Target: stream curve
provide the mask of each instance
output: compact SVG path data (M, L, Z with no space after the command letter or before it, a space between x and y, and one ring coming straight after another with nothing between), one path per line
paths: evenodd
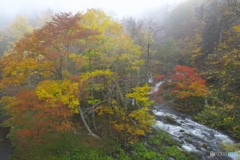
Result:
M153 111L156 116L156 124L152 127L155 129L159 129L163 130L169 134L173 139L182 143L182 149L186 150L190 152L194 152L201 160L205 160L209 159L214 160L240 160L235 156L210 156L210 152L227 152L220 147L221 143L235 144L236 142L227 135L224 134L219 131L213 129L193 121L189 115L185 113L179 112L175 110L170 106L164 105L157 105ZM166 116L174 118L175 122L173 123L166 121Z

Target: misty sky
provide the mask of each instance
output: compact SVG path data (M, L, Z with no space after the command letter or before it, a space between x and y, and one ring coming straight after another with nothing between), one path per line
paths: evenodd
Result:
M20 16L33 17L40 14L50 10L54 12L70 12L75 13L85 11L92 8L101 9L105 11L109 15L115 18L120 19L131 16L131 17L138 18L156 17L160 16L159 11L164 7L168 9L185 0L1 0L0 9L0 30L8 26L14 20L17 15Z
M108 12L116 13L115 14L116 16L120 18L124 16L133 16L133 17L137 16L143 12L149 10L155 9L158 8L167 3L169 4L182 2L184 0L1 0L0 11L0 13L5 15L7 14L11 16L13 15L20 14L26 14L38 11L42 11L48 9L50 9L57 12L62 11L70 11L74 13L78 12L79 11L84 11L89 8L93 8L102 9Z

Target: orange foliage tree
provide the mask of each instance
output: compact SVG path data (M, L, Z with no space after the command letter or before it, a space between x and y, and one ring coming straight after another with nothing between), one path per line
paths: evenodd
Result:
M101 126L109 126L108 130L110 134L123 139L126 144L127 140L132 141L139 135L145 135L151 131L151 126L154 122L150 120L154 117L147 112L150 105L147 95L149 88L148 86L139 87L139 71L142 64L140 47L135 45L131 39L124 32L123 27L113 20L102 11L92 9L85 13L79 13L75 15L68 13L57 14L53 17L51 22L46 23L42 28L33 31L20 40L15 44L14 53L2 56L1 64L1 71L2 79L0 82L0 89L7 90L9 95L15 95L4 97L2 101L11 117L5 124L16 127L15 132L26 139L34 137L36 138L49 131L54 130L65 131L74 130L75 133L81 134L72 121L74 115L78 114L89 135L101 140L99 135ZM96 119L101 119L101 117L108 119L107 125L99 123ZM118 134L121 130L121 125L126 122L128 126L124 128L124 132L129 134ZM135 105L130 105L133 98L138 103ZM138 91L140 97L136 96Z
M71 119L73 115L70 108L66 107L62 101L57 101L53 102L48 98L39 98L35 92L31 90L24 89L16 94L15 97L4 97L1 101L7 104L5 108L11 116L5 123L14 127L18 128L18 130L12 130L18 135L15 140L21 143L27 143L34 140L35 144L39 139L40 141L40 136L48 132L53 130L64 131L68 131L72 129L71 127L72 123Z
M174 106L178 107L177 108L177 109L186 111L203 109L201 108L204 107L204 97L206 97L207 93L206 81L199 76L195 71L195 68L177 65L173 71L166 76L168 80L168 81L162 85L158 91L158 93L154 94L158 95L159 92L162 97L163 96L163 92L167 93L167 97L165 93L165 99L169 99L173 100ZM159 97L160 96L156 96L156 99L159 99Z

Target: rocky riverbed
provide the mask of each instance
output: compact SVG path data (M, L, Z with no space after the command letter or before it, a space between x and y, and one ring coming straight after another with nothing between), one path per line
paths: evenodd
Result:
M173 109L169 106L163 105L158 105L155 110L153 110L156 116L156 123L153 127L156 129L161 129L168 133L174 139L182 144L182 149L186 150L195 154L201 160L239 160L238 156L210 156L209 152L228 152L220 147L221 143L235 144L236 143L232 138L225 134L221 132L205 126L191 120L191 116L185 113L180 112Z

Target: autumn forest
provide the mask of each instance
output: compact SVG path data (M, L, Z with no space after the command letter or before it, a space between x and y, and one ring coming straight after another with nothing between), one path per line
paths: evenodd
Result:
M11 156L11 160L89 160L93 159L150 160L166 160L170 157L177 160L186 160L201 159L190 152L179 149L180 143L174 140L162 130L157 130L152 127L156 122L156 116L152 111L157 104L166 104L173 109L182 113L191 115L194 121L225 133L236 140L236 145L224 145L227 149L231 147L233 152L239 150L240 144L240 83L239 79L240 73L240 45L240 0L187 0L166 13L161 19L153 18L136 19L131 17L116 20L103 11L96 9L89 9L85 12L71 13L56 13L46 12L37 18L27 18L23 16L19 16L6 28L0 31L0 73L1 113L9 118L0 125L4 127L12 127L8 137L12 143L14 152ZM146 147L146 141L154 147ZM168 117L169 121L174 121L173 117ZM152 88L158 83L158 88Z

